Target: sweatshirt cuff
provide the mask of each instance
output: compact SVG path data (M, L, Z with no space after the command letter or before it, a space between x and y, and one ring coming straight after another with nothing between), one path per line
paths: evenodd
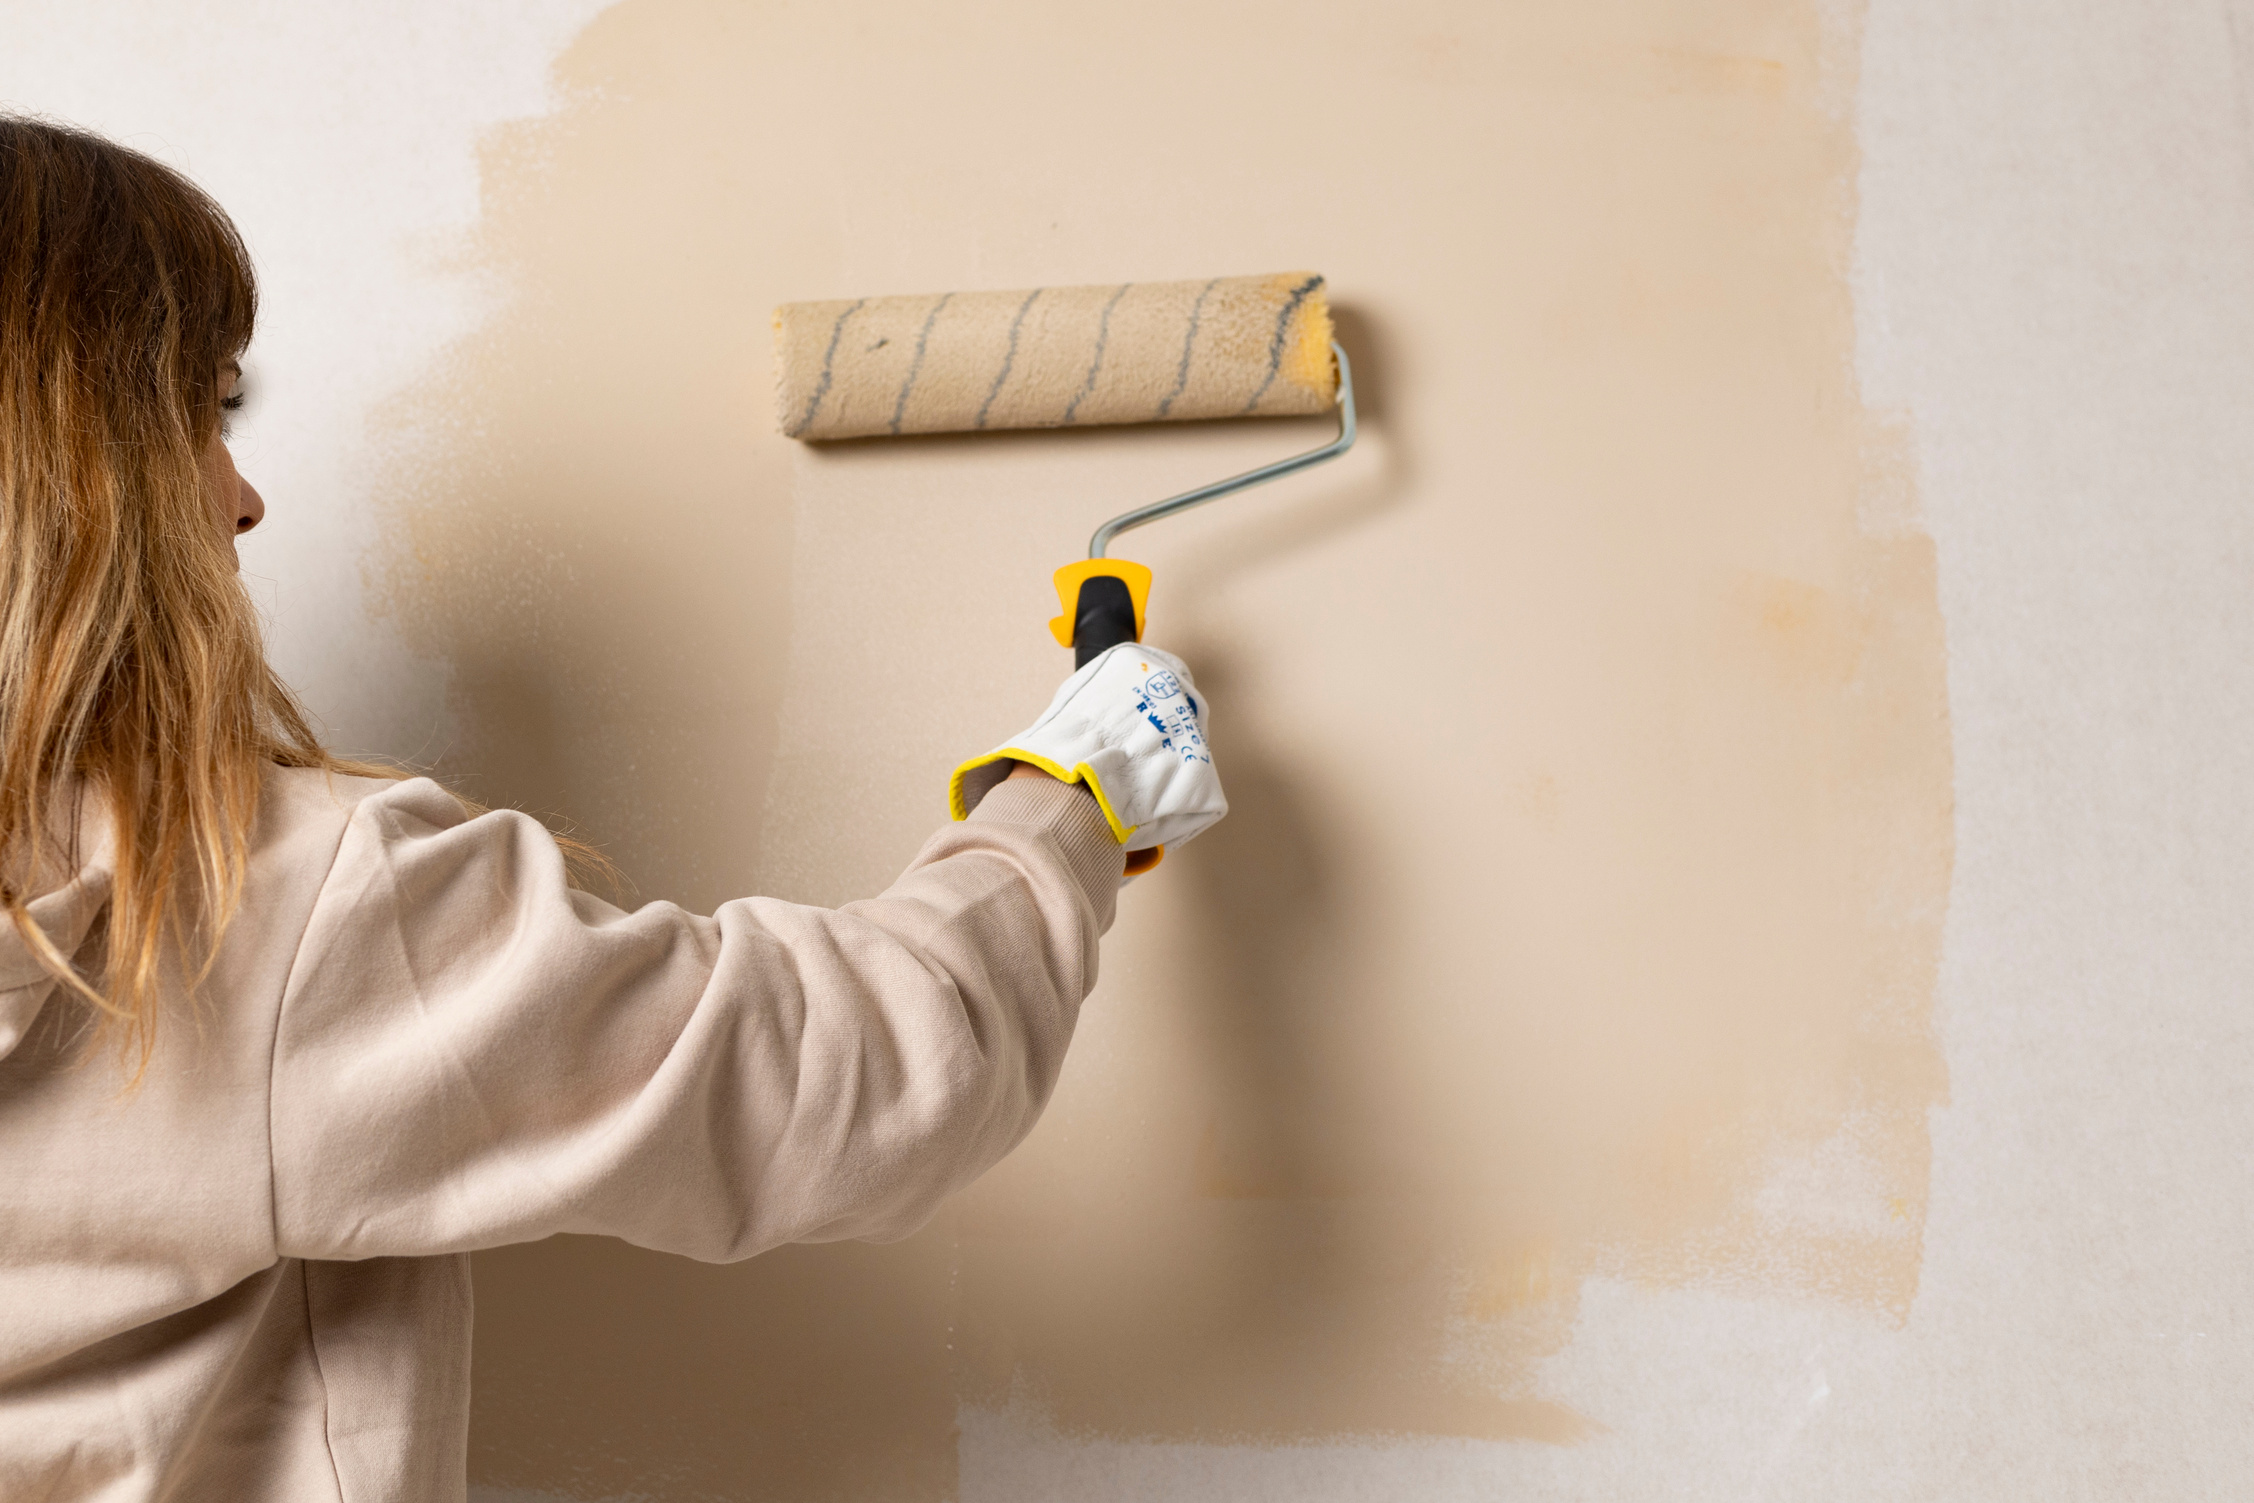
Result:
M986 794L968 816L968 823L986 823L1038 828L1056 842L1072 872L1098 913L1109 913L1124 871L1126 855L1094 797L1085 789L1049 778L1018 778L1003 781Z

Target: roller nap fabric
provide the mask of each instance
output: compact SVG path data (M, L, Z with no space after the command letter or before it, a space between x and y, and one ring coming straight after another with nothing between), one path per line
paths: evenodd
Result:
M811 441L887 435L1321 413L1334 406L1337 380L1330 349L1333 328L1320 275L1299 272L1190 281L952 293L787 304L777 310L778 420L785 435Z

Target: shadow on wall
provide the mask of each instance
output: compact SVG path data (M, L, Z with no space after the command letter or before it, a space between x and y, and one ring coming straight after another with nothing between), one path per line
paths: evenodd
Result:
M1188 660L1222 712L1213 736L1230 800L1230 817L1177 855L1122 908L1163 903L1169 919L1155 978L1144 971L1145 934L1117 934L1106 955L1139 973L1124 995L1099 993L1093 1008L1149 1008L1178 1030L1161 1042L1137 1038L1138 1053L1194 1062L1195 1082L1157 1081L1140 1116L1172 1119L1104 1166L1132 1157L1161 1166L1155 1181L1127 1169L1116 1199L1028 1220L1025 1201L1073 1196L1066 1184L996 1189L1024 1172L1022 1158L970 1193L947 1227L956 1235L956 1386L964 1401L992 1409L1022 1405L1044 1429L1216 1441L1422 1434L1520 1438L1567 1445L1601 1429L1562 1404L1494 1393L1495 1372L1450 1359L1447 1333L1464 1311L1442 1268L1461 1239L1445 1198L1402 1153L1393 1090L1402 1074L1386 1040L1396 996L1381 957L1403 943L1383 909L1368 902L1374 857L1295 751L1305 734L1276 738L1249 709L1266 697L1241 643L1327 619L1379 630L1363 598L1287 598L1265 624L1223 623L1202 603L1227 596L1239 578L1364 531L1413 492L1414 446L1387 421L1394 349L1380 324L1355 307L1334 310L1354 369L1364 442L1358 474L1335 472L1266 493L1268 506L1215 505L1163 569L1172 616L1164 640ZM1561 1341L1574 1309L1568 1284L1532 1320L1535 1350ZM1358 770L1373 780L1415 776L1416 758L1395 747ZM1479 1214L1488 1225L1520 1219L1506 1192Z
M966 1394L987 1405L1030 1399L1052 1426L1213 1440L1402 1434L1501 1436L1571 1443L1593 1428L1565 1405L1496 1395L1447 1365L1444 1334L1453 1312L1445 1282L1432 1279L1449 1243L1448 1218L1398 1162L1383 1038L1395 997L1372 960L1399 940L1363 897L1356 868L1369 858L1285 748L1244 727L1215 733L1231 801L1230 817L1179 855L1171 898L1183 921L1167 964L1184 978L1163 1003L1186 1027L1182 1053L1200 1063L1187 1185L1132 1209L1133 1227L1096 1218L1074 1242L1024 1258L1020 1249L965 1249ZM1244 703L1241 666L1219 639L1190 638L1183 649L1217 704ZM1056 1265L1098 1266L1116 1259L1115 1277L1067 1279L1039 1298ZM1309 532L1342 525L1344 505L1300 522ZM1355 494L1380 506L1389 492L1376 484Z
M478 1255L472 1475L488 1483L562 1490L571 1498L918 1499L953 1495L955 1403L948 1381L949 1260L941 1243L928 1237L889 1246L850 1243L782 1248L738 1265L706 1265L599 1238L567 1237Z
M1107 1176L1126 1158L1158 1162L1157 1182L1129 1182L1110 1205L1079 1204L1048 1224L992 1215L975 1189L958 1219L957 1387L969 1404L1027 1410L1041 1429L1218 1442L1426 1434L1575 1442L1600 1428L1560 1403L1495 1393L1492 1374L1449 1361L1447 1333L1463 1310L1442 1269L1461 1230L1414 1165L1402 1163L1385 1037L1395 998L1373 957L1399 939L1362 898L1355 870L1367 857L1284 747L1226 721L1214 735L1231 802L1229 818L1162 866L1178 925L1160 964L1169 979L1138 985L1134 1002L1099 994L1096 1006L1156 1005L1177 1030L1164 1054L1196 1061L1197 1081L1162 1083L1149 1102L1150 1139L1110 1148ZM1245 702L1240 664L1220 640L1191 634L1180 645L1217 705ZM1375 483L1277 533L1326 530L1389 494ZM1539 1313L1539 1345L1561 1340L1573 1308L1570 1296ZM1508 1195L1482 1212L1491 1221L1515 1219ZM1042 1192L1020 1184L1019 1202Z

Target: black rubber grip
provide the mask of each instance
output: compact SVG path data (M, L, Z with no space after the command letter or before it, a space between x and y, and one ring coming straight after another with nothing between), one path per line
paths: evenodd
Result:
M1077 598L1073 639L1076 667L1083 667L1107 649L1120 643L1138 640L1133 602L1125 582L1110 575L1098 575L1082 580Z

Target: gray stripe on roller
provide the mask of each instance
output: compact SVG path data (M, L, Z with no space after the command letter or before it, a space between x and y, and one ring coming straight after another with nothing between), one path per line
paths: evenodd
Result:
M1308 294L1322 285L1323 279L1319 274L1294 289L1278 316L1276 327L1272 337L1269 366L1264 380L1241 411L1246 414L1252 413L1279 373L1281 356L1290 319Z
M1013 321L1004 360L977 415L974 427L981 430L986 427L990 410L1011 371L1018 345L1021 328L1029 309L1044 289L1036 288L1027 294Z
M937 317L954 296L951 292L940 296L923 323L913 358L896 399L895 410L890 422L889 432L896 437L901 431L905 406L924 361L929 335Z
M810 398L805 412L797 425L790 430L788 436L796 437L806 431L831 388L833 379L834 357L839 345L845 325L852 315L865 305L867 299L863 298L856 301L839 315L832 332L825 354L823 367L814 392Z
M1206 284L1193 304L1185 337L1175 385L1159 405L1156 416L1160 419L1166 418L1174 401L1186 390L1195 338L1199 330L1200 316L1203 304L1220 279L1216 278Z
M1062 419L1062 425L1071 425L1074 421L1077 410L1087 396L1093 392L1101 367L1108 338L1108 328L1113 311L1133 284L1122 284L1104 306L1099 323L1099 331L1093 356L1082 387L1067 406Z

